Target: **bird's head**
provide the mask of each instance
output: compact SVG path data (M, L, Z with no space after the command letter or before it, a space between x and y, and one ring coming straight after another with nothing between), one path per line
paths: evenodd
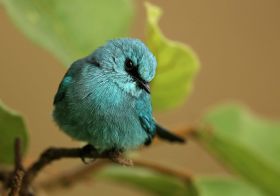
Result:
M134 96L139 96L141 92L145 91L146 93L150 93L150 88L149 83L154 77L157 63L155 58L151 52L146 46L143 42L137 39L125 38L108 41L104 46L97 49L93 54L88 57L88 62L94 63L98 65L110 79L111 81L115 83L124 91Z

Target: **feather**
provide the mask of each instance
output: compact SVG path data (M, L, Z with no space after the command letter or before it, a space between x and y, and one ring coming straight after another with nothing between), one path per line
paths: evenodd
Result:
M185 139L176 135L169 131L163 128L157 124L156 125L156 134L159 138L172 142L185 143Z

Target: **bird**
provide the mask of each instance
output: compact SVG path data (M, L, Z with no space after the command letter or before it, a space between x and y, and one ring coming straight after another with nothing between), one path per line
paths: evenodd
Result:
M74 139L86 142L100 153L107 151L118 152L124 152L137 149L142 146L148 146L156 135L162 139L172 142L184 143L185 140L159 125L154 118L152 112L150 83L155 76L157 64L156 58L149 49L140 39L130 38L116 38L107 42L102 46L98 48L89 55L73 62L60 83L53 102L54 108L53 113L53 117L59 128Z

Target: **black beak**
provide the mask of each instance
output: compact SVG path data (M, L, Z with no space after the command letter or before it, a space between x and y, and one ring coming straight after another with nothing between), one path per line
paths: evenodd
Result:
M144 89L149 95L150 93L150 83L142 80L139 80L137 77L137 82L140 88Z

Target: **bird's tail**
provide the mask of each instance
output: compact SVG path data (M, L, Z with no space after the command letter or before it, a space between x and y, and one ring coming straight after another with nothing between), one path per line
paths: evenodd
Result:
M169 131L164 128L163 128L157 124L156 125L156 135L160 138L168 141L171 142L185 143L185 139L176 135Z

